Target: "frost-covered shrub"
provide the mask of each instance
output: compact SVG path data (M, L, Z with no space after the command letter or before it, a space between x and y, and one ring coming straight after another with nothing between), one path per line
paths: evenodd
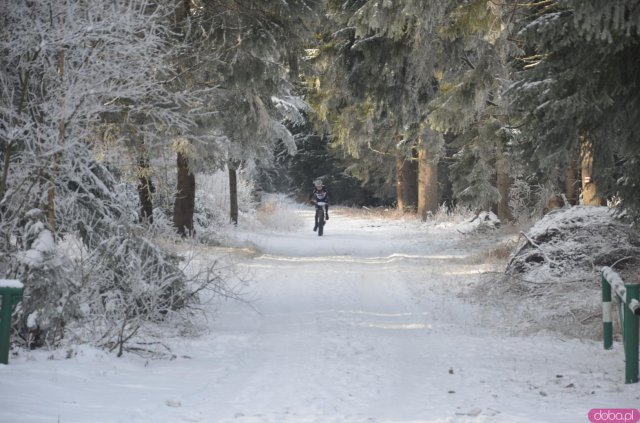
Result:
M123 345L144 322L155 321L184 306L195 295L186 288L190 280L180 270L177 257L158 247L152 237L159 229L138 225L139 200L134 185L150 151L165 152L170 135L186 133L194 127L194 102L201 101L196 89L176 89L166 82L174 79L178 70L174 65L180 46L172 27L173 5L142 0L31 2L0 2L0 68L0 160L3 164L0 183L0 277L18 279L25 283L25 297L19 308L19 332L31 347L55 343L72 324L89 321L95 323L104 345ZM69 238L81 240L76 250L68 249ZM204 285L217 278L203 278Z
M118 231L98 245L82 263L83 267L84 282L80 295L85 319L92 322L101 336L100 344L113 350L117 348L122 355L124 344L134 336L145 323L162 321L169 313L182 309L193 296L186 286L186 277L179 266L179 257L162 250L152 241L136 230L141 228L123 226L113 229Z
M528 221L531 216L531 205L533 197L532 186L524 180L517 177L510 186L509 195L509 206L513 216L516 221L521 222Z
M299 229L304 224L304 220L300 214L296 212L299 207L288 197L282 194L269 194L263 196L256 212L256 218L263 226L280 232L287 231L293 231Z
M549 330L575 337L599 338L602 330L600 272L603 266L612 266L629 282L637 282L640 251L640 234L626 222L618 218L614 209L603 207L574 206L570 208L558 209L546 215L527 231L521 233L509 259L503 275L490 274L474 291L473 297L476 301L495 303L513 325L512 330L531 332Z
M196 229L196 234L202 234L211 231L215 231L217 227L226 226L230 221L229 206L230 202L229 197L229 184L228 171L223 170L212 173L200 174L196 175L196 200L194 216L194 225ZM254 212L256 206L254 196L253 198L254 187L253 183L248 174L242 171L237 171L238 204L239 213L245 216Z
M438 208L434 214L432 214L428 220L429 223L435 225L457 223L461 223L465 221L468 221L474 217L474 213L470 207L462 205L455 205L454 207L450 207L443 202Z
M508 273L522 276L529 280L545 281L558 278L566 278L567 274L574 278L589 278L596 274L601 266L608 266L625 257L637 257L640 252L640 243L637 232L631 229L628 223L616 217L615 210L604 207L575 206L567 209L560 209L546 215L525 233L521 233L520 240L507 269Z
M53 235L46 223L44 213L38 209L33 209L26 213L22 234L20 238L21 250L16 253L17 267L14 274L19 275L24 285L24 294L23 299L18 308L18 323L16 329L21 340L30 348L36 348L45 345L52 345L62 338L65 324L67 320L77 315L77 305L74 300L74 292L77 288L75 284L69 261L56 247Z

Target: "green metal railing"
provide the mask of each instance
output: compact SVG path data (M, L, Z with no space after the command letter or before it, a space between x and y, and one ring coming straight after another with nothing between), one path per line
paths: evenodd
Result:
M2 297L0 301L0 363L8 365L10 338L11 318L13 306L17 304L22 300L23 286L19 281L13 280L0 280L0 296Z
M625 383L638 383L639 365L640 297L640 284L624 284L620 276L610 267L603 267L602 272L602 297L604 340L604 349L611 349L613 345L612 302L612 290L616 295L618 299L625 355Z

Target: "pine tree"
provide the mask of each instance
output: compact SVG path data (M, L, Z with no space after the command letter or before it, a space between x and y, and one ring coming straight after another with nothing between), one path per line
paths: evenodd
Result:
M436 27L434 23L446 7L442 2L407 1L397 4L387 1L359 1L342 3L329 2L331 24L324 36L324 43L316 60L319 78L314 81L314 104L322 120L328 124L334 137L334 144L343 150L355 163L349 167L350 171L382 195L396 186L398 163L417 160L414 150L425 148L424 142L433 143L430 147L436 161L441 144L439 139L429 139L424 132L429 130L423 124L428 102L433 96L434 88L433 33ZM401 183L397 192L404 192Z
M223 143L217 150L222 155L217 161L227 167L230 177L231 220L236 223L238 219L233 182L238 168L247 162L272 160L276 142L281 141L286 145L290 154L295 153L295 140L281 120L300 106L290 81L298 76L304 41L316 17L316 2L301 0L283 2L236 0L202 0L192 11L190 18L191 27L196 29L190 35L197 48L197 56L192 59L198 68L195 79L201 83L208 81L216 86L215 100L216 112L206 123Z
M563 0L544 2L529 9L527 18L523 20L520 35L526 55L524 64L517 74L517 80L510 91L514 105L523 117L524 128L532 141L528 144L531 157L537 161L547 179L554 181L561 179L560 170L571 168L579 156L584 139L591 144L593 161L593 175L581 175L591 177L599 193L605 197L620 196L624 205L637 217L640 209L638 160L640 152L637 141L640 127L639 113L640 73L636 63L640 48L640 1L594 0L583 1Z
M442 60L440 68L438 97L433 101L428 120L438 131L455 134L454 144L457 148L452 169L454 195L460 203L473 207L477 210L494 208L501 219L508 220L512 218L508 205L510 181L510 170L508 165L510 153L508 148L511 132L507 129L510 124L506 102L502 94L508 85L510 68L508 63L518 51L509 39L512 7L484 0L477 0L469 2L459 2L441 23L440 35L442 40L440 56Z

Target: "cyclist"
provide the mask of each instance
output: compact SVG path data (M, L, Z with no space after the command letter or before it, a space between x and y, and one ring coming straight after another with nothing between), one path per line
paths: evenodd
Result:
M328 212L329 206L329 193L327 189L324 185L322 179L316 179L314 182L314 188L311 194L309 199L312 203L317 204L317 202L325 202L324 210L325 208L325 220L329 220L329 216ZM313 231L317 231L319 223L318 220L318 215L316 212L315 221L315 225Z

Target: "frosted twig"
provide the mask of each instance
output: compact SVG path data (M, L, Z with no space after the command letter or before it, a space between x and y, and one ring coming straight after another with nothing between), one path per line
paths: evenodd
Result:
M580 321L580 324L583 324L588 321L592 319L600 317L600 314L590 314L585 318Z
M635 257L628 256L620 259L615 262L610 266L609 267L613 268L619 263L623 261L628 260L633 258Z
M507 265L507 269L511 264L512 262L516 257L522 249L526 244L526 242L519 246L521 237L523 234L523 232L520 232L517 240L516 249L512 254L512 256Z

